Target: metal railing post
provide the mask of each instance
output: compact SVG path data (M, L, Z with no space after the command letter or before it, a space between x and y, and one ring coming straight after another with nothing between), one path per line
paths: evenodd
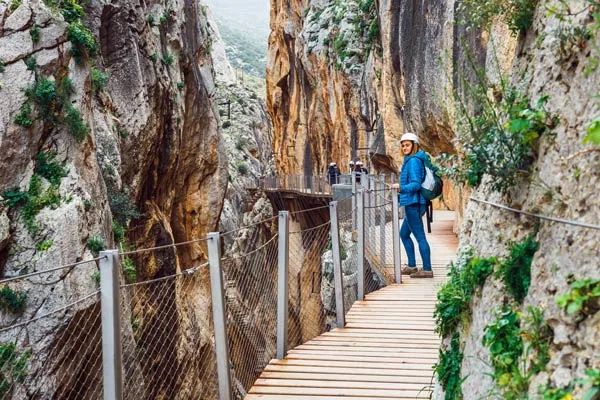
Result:
M120 264L117 250L100 251L100 285L101 307L102 350L103 372L103 398L106 400L119 400L123 399L122 354L121 331L121 312L119 282L119 274Z
M277 359L283 359L287 353L288 323L288 287L289 251L289 211L280 211L278 222L279 226L278 249L278 283L277 316Z
M357 246L358 258L357 297L360 301L364 300L365 290L365 226L364 209L364 189L359 189L357 193Z
M376 189L376 176L369 176L370 200L370 206L372 207L369 211L369 224L368 237L369 247L371 250L371 255L375 257L376 251L375 222L375 218L376 208L378 204L377 194Z
M381 174L379 187L380 191L380 201L382 205L380 208L380 256L382 265L385 269L386 261L386 220L385 181L385 174Z
M400 241L399 212L398 189L393 187L391 192L392 200L392 209L393 251L393 255L395 278L397 284L402 283L401 268L401 256Z
M232 396L229 363L228 346L226 324L226 315L223 285L223 277L221 269L220 232L210 232L207 236L207 242L209 263L212 305L215 342L215 348L219 389L219 400L231 400Z
M352 171L350 177L351 177L352 193L352 230L353 232L356 228L356 195L357 191L356 178L356 172Z
M343 328L345 325L344 304L343 281L343 277L341 261L341 251L337 209L337 202L335 201L330 202L330 211L331 231L334 278L334 284L336 304L336 319L338 328Z

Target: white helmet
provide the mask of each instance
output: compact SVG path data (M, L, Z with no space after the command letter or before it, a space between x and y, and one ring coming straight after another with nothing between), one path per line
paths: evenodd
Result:
M364 164L360 161L358 161L357 160L356 165L362 165Z
M331 166L336 166L336 163L334 162L332 162L328 165Z
M349 165L353 166L354 164L355 166L355 162L351 160L349 163Z
M419 140L417 135L413 133L405 133L401 136L400 141L400 142L405 141L412 141L418 144L419 144Z

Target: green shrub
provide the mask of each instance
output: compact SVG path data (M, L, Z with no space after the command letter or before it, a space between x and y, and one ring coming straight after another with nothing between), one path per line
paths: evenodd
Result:
M44 4L53 10L60 11L62 14L66 22L70 23L78 20L84 16L84 12L82 7L78 4L80 0L44 0Z
M17 187L14 187L7 190L2 193L3 200L3 204L12 207L18 206L23 204L27 201L28 197L27 193L23 192Z
M155 52L151 54L150 57L153 63L156 63L158 60L158 54Z
M11 13L17 9L22 3L21 0L12 0L8 9L9 13Z
M96 92L103 90L106 85L108 81L108 79L107 75L95 67L91 67L91 71L92 89Z
M57 94L57 99L59 102L61 107L61 111L65 104L69 103L69 98L70 100L71 95L75 93L75 88L73 83L67 75L57 80L57 86L56 90Z
M33 174L29 183L29 187L27 195L27 200L23 205L21 212L25 226L29 233L33 235L37 233L39 229L35 219L36 215L43 209L47 207L56 207L60 205L60 197L56 186L52 185L43 192L41 177L37 174Z
M592 400L597 399L600 394L600 369L588 368L585 372L586 378L583 383L592 386L585 392L583 400Z
M137 277L137 271L133 261L131 258L125 258L122 264L122 268L126 283L132 283L136 281Z
M493 20L497 16L502 16L505 22L513 33L524 31L530 27L533 21L533 15L538 0L492 0L484 2L477 0L465 0L458 7L457 14L461 16L459 23L467 26L488 28Z
M451 263L449 275L450 278L438 291L434 314L436 321L436 331L444 337L449 335L457 328L460 323L468 320L471 300L474 293L477 288L483 286L487 277L492 273L493 269L497 262L496 258L490 258L482 259L474 257L472 250L468 250L459 255L457 265Z
M169 66L173 64L174 60L173 56L170 53L166 52L164 54L163 52L162 62L164 65Z
M434 366L434 370L445 393L445 400L461 400L463 397L461 386L463 379L461 379L461 366L463 358L463 354L461 350L459 333L455 332L451 340L450 347L447 351L439 350L439 362Z
M65 122L70 134L80 143L86 139L89 131L87 124L83 120L79 111L70 104L67 104L66 109Z
M86 243L87 248L97 257L100 251L106 250L105 249L105 243L104 239L100 236L98 235L93 235L88 238L88 239Z
M124 241L125 235L125 230L124 226L123 226L116 221L112 221L112 228L114 236L115 242L117 243L121 243Z
M148 24L152 27L153 26L154 26L155 19L153 14L148 14L146 19L147 19Z
M565 389L556 387L556 385L551 382L547 382L549 383L545 386L540 386L538 389L538 393L541 397L540 396L540 400L573 400L572 393L572 388L567 388Z
M31 111L32 113L31 106L26 102L21 105L19 113L15 116L14 121L16 124L21 126L25 128L28 128L32 126L34 121L32 120Z
M592 121L586 129L587 134L583 141L583 144L590 144L600 145L600 117L598 117Z
M0 289L0 307L3 311L8 312L15 314L19 314L25 311L28 295L26 291L13 290L7 284Z
M60 162L56 161L57 154L53 150L48 152L42 152L38 154L36 162L36 167L35 169L38 174L47 180L53 185L58 186L62 178L67 176L68 172L66 168L66 162Z
M539 244L535 240L534 235L530 235L520 242L509 242L509 256L500 264L495 276L502 279L509 293L521 304L528 291L531 280L531 265L535 252L539 249Z
M53 242L54 241L50 239L46 239L36 245L36 251L46 251L52 246Z
M240 151L243 151L248 145L248 141L245 137L241 136L240 136L236 138L235 144L235 148Z
M159 17L159 25L165 25L168 21L168 20L167 16L163 15Z
M126 226L129 220L140 218L142 215L130 200L126 193L109 189L108 192L109 205L112 213L113 219L122 226Z
M71 52L77 63L81 64L85 56L90 57L94 57L97 52L97 44L92 33L85 27L81 21L77 20L70 23L68 30L68 37L72 44Z
M600 299L600 279L589 279L576 280L570 284L570 291L565 294L557 296L557 305L565 310L570 315L574 315L581 318L585 316L594 314L598 309L598 299Z
M23 382L27 375L28 371L28 361L31 353L29 351L21 352L18 351L14 343L4 343L0 342L0 397L4 398L5 396L9 394L15 382Z
M184 89L184 82L178 82L177 84L177 88L180 92L181 91Z
M5 66L4 62L0 61L0 73L3 73L5 70Z
M38 25L34 23L31 27L29 31L32 41L35 44L39 42L40 36L40 29Z
M37 68L37 60L35 56L29 56L23 60L28 70L35 71Z
M243 161L239 160L236 164L236 168L240 175L244 175L248 174L249 170L249 168L247 164Z
M43 77L25 89L25 94L29 100L33 102L37 107L39 116L44 120L52 123L56 122L55 108L57 96L57 92L56 83L44 77Z

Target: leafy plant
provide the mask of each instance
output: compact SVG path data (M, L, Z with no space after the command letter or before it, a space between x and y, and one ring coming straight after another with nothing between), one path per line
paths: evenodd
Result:
M23 382L28 372L28 361L31 353L29 351L21 352L18 351L14 343L0 343L0 397L4 398L8 394L10 393L11 388L15 382Z
M550 382L545 386L541 386L538 391L541 396L541 400L572 400L573 398L570 387L565 389L556 387L555 382Z
M106 85L108 81L108 79L107 75L95 67L91 67L91 71L92 89L96 92L103 90Z
M436 331L443 336L447 336L453 332L461 322L468 320L471 299L476 289L484 284L487 277L492 273L494 266L497 262L496 258L488 258L482 259L474 257L472 250L468 250L459 255L458 260L456 265L451 263L449 275L450 278L440 289L437 296L437 302L435 306L434 316L436 319Z
M120 224L116 221L113 221L112 226L114 237L116 243L121 243L124 241L125 235L125 228Z
M461 400L463 397L461 386L462 380L460 374L463 357L463 354L460 347L460 339L459 334L455 332L451 340L449 349L444 351L440 348L439 355L439 362L434 366L434 370L445 393L445 400Z
M9 13L11 13L17 9L22 3L21 0L12 0L9 7L8 8Z
M26 291L13 290L7 284L0 289L0 309L6 312L10 312L14 314L19 314L25 311L28 295Z
M170 53L166 52L164 54L163 52L162 62L164 65L169 66L173 64L174 60L173 56Z
M184 82L178 82L177 85L178 90L181 91L184 89Z
M587 128L586 127L587 134L583 141L583 144L587 144L591 143L596 145L600 145L600 117L593 120Z
M600 309L600 304L597 302L600 298L600 279L586 278L588 279L576 280L570 284L570 291L567 293L557 297L557 305L565 310L569 315L584 316L592 314Z
M81 21L77 20L72 22L71 22L68 28L68 37L72 44L71 52L77 63L81 64L85 56L90 57L94 57L97 52L97 44L93 35Z
M158 60L158 54L155 52L151 54L150 57L153 63L156 63Z
M33 84L25 89L25 94L29 100L33 102L37 107L39 116L44 120L54 123L56 119L55 112L55 102L57 98L57 94L56 83L43 76Z
M54 241L50 239L46 239L36 245L36 251L46 251L52 246L53 242Z
M459 23L472 27L481 27L488 28L495 17L501 16L514 34L524 31L530 27L533 21L533 14L538 0L492 0L484 2L476 0L466 0L459 5L457 14L461 16Z
M60 162L56 161L57 154L53 150L48 152L42 152L38 154L36 162L36 172L41 176L47 180L53 185L58 186L62 178L67 176L68 172L66 168L66 162Z
M32 109L31 111L31 106L27 103L23 103L21 106L19 113L15 116L14 121L16 124L21 126L25 128L28 128L32 126L34 121L33 120L31 115Z
M4 204L10 207L13 207L24 204L28 199L27 193L23 192L17 187L12 188L8 189L2 193L3 201Z
M122 226L126 226L129 220L132 219L140 218L142 215L131 201L126 193L109 189L108 194L109 204L113 218L118 223Z
M29 183L29 188L27 194L27 201L22 205L21 213L26 228L31 235L36 234L39 229L35 217L41 210L47 207L56 207L60 205L60 197L56 186L52 185L45 190L42 190L42 184L41 177L37 174L33 174Z
M101 236L97 235L91 235L88 239L86 243L86 245L91 252L96 256L98 256L99 252L105 250L105 242L103 238Z
M132 283L136 281L137 277L137 271L133 261L131 258L125 258L123 261L122 265L123 273L127 284L128 283Z
M70 104L67 104L66 109L65 122L70 133L76 140L76 141L80 143L85 140L89 132L89 128L86 123L82 119L80 111L75 108Z
M39 27L35 22L31 27L29 31L32 41L35 44L39 42L40 36L40 29Z
M3 73L5 70L5 66L4 62L0 61L0 73Z
M583 400L592 400L597 399L600 394L600 369L588 368L585 372L586 378L583 383L586 384L590 384L591 386L584 394Z
M247 164L244 161L238 160L236 164L236 168L238 172L242 175L244 175L248 174L249 170L249 168Z
M153 14L148 14L146 19L148 23L151 27L154 26L155 19Z
M24 62L28 70L35 71L37 68L37 60L35 56L30 56L26 58L25 57Z
M539 243L535 240L534 235L530 235L520 242L509 242L510 246L509 251L509 256L500 264L495 276L502 279L508 291L518 302L522 302L528 291L531 280L531 264L535 253L539 247Z

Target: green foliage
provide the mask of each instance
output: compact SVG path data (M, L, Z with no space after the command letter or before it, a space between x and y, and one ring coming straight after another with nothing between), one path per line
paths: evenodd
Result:
M114 236L115 242L118 243L122 243L124 242L125 234L125 230L124 226L123 226L116 221L112 221L112 228Z
M105 240L99 235L91 235L88 239L86 243L87 248L96 256L98 256L99 252L105 250Z
M129 220L140 218L142 215L130 200L126 193L109 189L108 194L109 204L113 218L116 222L122 226L126 226Z
M68 28L68 37L72 44L71 52L77 63L81 64L85 56L94 57L97 52L97 44L93 35L83 24L80 20L72 21Z
M47 207L56 207L60 205L60 198L57 186L53 185L49 186L46 190L42 190L42 185L41 178L38 174L34 174L31 179L29 185L29 189L27 195L27 200L21 210L21 214L28 232L33 235L37 233L39 229L35 219L36 215L43 209Z
M570 315L574 315L582 318L588 315L591 315L597 311L599 307L598 303L598 299L600 299L600 279L586 278L588 279L576 280L570 284L570 291L567 293L557 297L557 305L565 310Z
M533 21L533 15L537 4L537 0L492 0L483 2L479 0L465 0L458 7L457 14L461 16L459 23L472 27L479 27L488 28L495 17L501 16L512 32L517 33L527 30L531 25Z
M36 245L36 251L46 251L52 246L53 242L54 241L50 239L46 239Z
M542 386L538 389L538 393L541 397L539 398L542 400L572 400L573 398L571 392L571 388L567 388L565 389L561 388L557 388L551 381L546 386Z
M58 186L62 178L67 176L68 172L66 168L66 162L60 162L56 161L57 154L53 150L48 152L42 152L38 154L36 162L36 172L41 176L47 180L53 185Z
M514 311L510 306L506 305L496 312L497 319L486 326L484 333L483 344L489 347L491 360L494 371L492 375L497 385L503 393L503 398L509 400L526 399L530 381L533 376L546 369L546 365L550 359L549 354L549 347L552 340L552 331L543 318L543 310L531 306L523 319L521 313Z
M44 120L54 123L56 119L55 114L57 92L56 83L43 76L33 84L24 90L28 100L32 101L37 107L39 116Z
M168 20L167 16L163 15L159 17L159 23L161 26L166 24Z
M231 121L227 120L222 123L222 128L226 129L227 128L231 127Z
M35 56L29 56L23 60L28 70L35 71L37 68L37 60Z
M100 284L100 273L99 271L95 271L91 276L93 280L96 284L98 287Z
M27 103L23 103L21 106L19 113L15 116L14 121L17 125L19 125L25 128L30 128L33 123L34 122L31 115L32 109L31 111L31 106Z
M66 22L70 23L78 20L84 16L84 12L82 7L78 4L80 0L44 0L44 3L50 8L57 11L61 12Z
M236 168L240 175L244 175L248 174L249 170L249 168L247 164L243 161L242 160L238 160L236 163Z
M589 368L585 372L586 378L583 383L591 385L584 395L583 400L591 400L598 399L598 396L600 396L600 369Z
M7 284L0 289L0 307L3 311L8 312L15 314L19 314L25 311L28 295L26 291L13 290Z
M11 388L15 382L23 382L28 372L28 362L30 355L30 351L23 352L19 352L14 343L0 343L0 397L3 398L10 393Z
M108 79L107 75L95 67L91 67L91 71L92 89L96 92L98 92L104 89L108 81Z
M245 137L241 136L240 136L236 138L235 144L235 148L240 151L242 151L246 149L248 145L248 141Z
M0 61L0 73L3 73L5 70L5 66L4 62Z
M34 23L31 27L29 31L32 41L35 44L39 42L40 36L40 29L38 25Z
M161 60L164 65L169 66L173 64L174 60L173 56L170 53L166 52L163 54L162 60Z
M148 14L146 19L148 23L151 27L154 26L155 18L153 14Z
M177 84L177 88L180 92L181 91L184 89L184 82L178 82Z
M128 283L132 283L136 281L137 277L137 271L133 261L131 258L125 258L123 261L122 265L123 273L127 284Z
M587 43L592 37L592 32L589 28L580 26L573 26L569 24L561 24L557 29L553 31L554 35L558 40L555 46L555 52L560 61L566 61L574 54L584 49Z
M534 159L533 150L539 137L549 133L554 122L543 108L548 98L543 95L533 106L525 95L514 88L504 89L493 98L488 95L487 77L480 76L480 84L476 86L470 85L475 102L482 107L471 116L461 98L457 95L460 116L458 126L460 147L462 151L462 157L444 155L436 160L442 167L439 173L460 183L464 182L472 187L477 187L485 174L489 175L492 188L504 192L518 183L519 179L528 175Z
M600 117L593 120L587 128L586 127L587 134L583 141L583 144L587 144L591 143L596 145L600 145Z
M11 13L17 9L22 3L22 1L20 0L12 0L10 5L8 9L9 11L9 13Z
M434 367L434 371L437 375L440 383L445 393L445 400L461 400L463 397L461 386L462 381L461 376L461 365L463 358L463 354L460 347L460 339L459 334L455 332L452 338L449 349L444 351L440 348L439 355L439 361Z
M539 243L535 240L534 235L530 235L520 242L509 242L509 256L499 266L495 276L502 279L508 291L518 302L522 302L528 291L531 280L531 264L535 253L539 247Z
M13 207L24 204L27 200L27 193L23 192L17 187L14 187L7 190L2 193L3 200L3 204L9 207Z
M86 139L89 132L89 128L86 123L82 119L80 111L75 108L70 104L67 104L66 109L65 122L70 133L76 140L76 141L80 143Z
M153 63L156 63L158 60L158 54L155 52L151 54L150 57Z
M450 335L458 326L462 322L468 320L471 300L476 289L484 284L487 277L492 273L494 266L497 262L497 258L485 258L483 259L474 257L472 250L469 250L459 255L456 266L451 263L449 275L450 279L442 286L437 295L437 302L435 306L434 316L436 319L436 332L440 333L443 337Z

